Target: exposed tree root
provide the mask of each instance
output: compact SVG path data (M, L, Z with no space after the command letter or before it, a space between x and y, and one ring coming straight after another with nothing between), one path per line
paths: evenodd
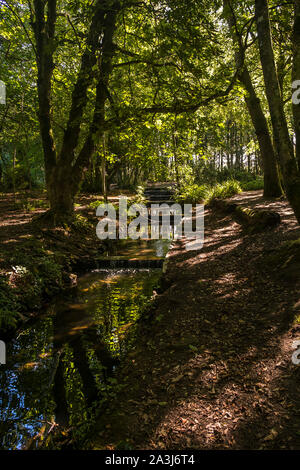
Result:
M59 227L64 227L69 226L73 224L75 220L75 213L69 214L57 213L50 209L49 210L33 219L33 223L40 227L52 228Z

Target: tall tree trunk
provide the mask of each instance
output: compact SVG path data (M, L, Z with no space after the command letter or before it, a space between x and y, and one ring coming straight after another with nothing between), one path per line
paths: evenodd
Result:
M237 68L244 64L238 78L245 89L247 93L245 100L258 141L262 160L264 175L264 197L278 197L282 195L282 191L279 180L276 157L269 130L266 118L263 111L260 100L257 95L252 82L251 76L247 67L244 62L244 50L241 38L237 30L236 19L231 4L229 0L223 0L224 10L233 41L236 46L236 50L235 59Z
M65 221L73 216L74 206L74 200L76 192L73 185L72 180L71 170L69 170L67 174L64 167L60 166L56 166L54 170L51 174L48 180L48 197L50 204L50 214L54 225L60 224L61 221Z
M295 6L294 22L293 35L293 63L292 78L293 82L297 82L297 87L299 90L300 84L300 4L299 0L295 0L294 4ZM296 140L296 156L298 164L298 170L300 170L300 104L293 103L293 109L294 125Z
M104 128L104 107L107 97L107 87L112 67L112 60L114 49L112 40L116 25L116 16L120 8L119 0L97 0L93 7L93 15L86 41L86 47L82 55L80 67L72 94L71 105L67 126L63 138L61 152L57 154L52 128L51 115L51 85L54 66L53 56L57 42L55 38L55 28L57 15L56 8L56 0L34 0L34 9L32 14L31 23L35 36L37 55L38 77L39 118L44 154L46 180L50 209L48 214L50 223L59 224L73 215L74 207L74 198L80 186L84 171L89 166L89 162L95 148L95 144L101 140ZM93 119L86 139L77 157L76 152L80 139L80 130L84 111L88 102L87 90L94 80L96 62L98 61L98 75Z
M173 153L174 161L175 175L177 187L180 188L181 184L180 178L179 175L179 165L177 151L177 141L176 134L177 130L176 123L176 116L175 119L174 128L172 133Z
M275 153L268 127L267 121L261 106L260 100L257 96L252 83L250 75L246 67L240 76L240 80L245 87L247 93L245 100L255 131L257 137L262 159L262 162L264 174L264 197L278 197L282 195L282 191L279 180Z
M105 203L106 201L107 203L107 193L106 174L106 135L104 131L103 136L103 152L101 164L102 182L102 191Z
M271 116L274 138L276 148L282 173L286 194L298 221L300 224L300 174L298 170L293 147L290 137L282 99L280 89L275 63L268 6L268 0L255 0L255 10L260 56L264 76L265 88ZM294 51L296 56L298 51Z
M54 44L55 29L57 16L56 9L56 0L48 0L47 21L45 18L45 3L41 0L34 0L34 8L35 18L31 17L31 23L34 33L36 42L38 77L37 83L39 106L38 115L42 141L44 157L46 185L49 190L49 181L51 173L56 163L56 151L51 122L51 83L54 67L53 54L55 49Z

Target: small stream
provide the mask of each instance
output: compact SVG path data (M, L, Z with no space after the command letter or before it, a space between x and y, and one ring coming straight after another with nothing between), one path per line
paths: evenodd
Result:
M101 268L79 278L78 285L71 298L57 299L37 321L21 331L7 346L7 364L0 369L0 445L1 449L23 449L39 433L48 432L54 425L84 427L90 420L92 408L114 384L114 372L121 358L134 343L134 327L152 296L161 275L161 266L170 244L169 240L133 241L128 240L121 244L116 243L112 251L105 254ZM36 448L38 438L30 448Z

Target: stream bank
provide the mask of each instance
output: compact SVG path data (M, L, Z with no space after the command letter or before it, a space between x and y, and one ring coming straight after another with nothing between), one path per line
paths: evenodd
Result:
M95 253L95 247L83 260L77 255L73 256L71 267L77 266L77 272L84 268L92 271L80 276L71 289L66 289L41 313L22 326L7 345L7 363L2 367L0 376L1 448L6 449L31 449L68 447L81 438L93 424L97 409L107 403L116 392L117 386L114 376L117 367L134 345L138 322L149 309L154 289L158 286L161 276L163 263L170 244L169 240L116 240L101 242L101 251ZM48 237L55 240L55 250L61 240L59 230L47 232ZM70 243L67 249L74 250L74 243ZM61 238L67 237L64 229ZM77 236L83 235L81 229ZM94 258L88 256L94 252Z
M74 226L54 229L40 229L33 219L43 213L44 209L37 209L29 213L23 209L16 209L13 199L8 196L0 198L0 244L1 248L0 265L0 317L1 339L7 340L13 336L16 330L42 313L55 296L66 293L75 285L77 275L97 267L97 257L104 252L105 246L103 242L97 239L95 232L96 223L95 210L89 206L93 198L81 198L81 204L76 207L76 215ZM47 202L33 197L32 201L39 206Z
M300 238L299 227L288 204L284 200L264 200L260 192L250 192L234 198L241 205L272 209L280 214L282 222L279 227L257 234L246 234L230 216L206 210L205 219L206 232L204 248L198 252L186 252L184 240L178 241L171 250L165 275L155 297L134 329L134 342L116 369L116 362L110 362L106 379L110 384L109 398L102 395L91 409L84 408L88 420L77 426L70 432L65 431L52 443L56 449L179 449L300 449L300 368L292 363L293 342L300 338L300 281L282 278L280 271L268 262L270 255L284 242ZM68 375L81 365L77 354L77 366L69 357L64 366L70 364ZM81 347L75 339L75 348L67 346L67 354L76 354ZM28 374L32 374L37 364L28 364ZM51 360L59 364L59 349ZM88 359L93 361L95 356L88 347ZM75 325L75 332L89 330L89 323L84 330ZM60 415L62 425L65 418L63 405ZM61 368L54 365L54 369L61 378ZM45 429L52 434L50 421ZM92 398L94 387L87 387ZM35 449L36 440L28 445ZM82 389L76 387L82 400ZM36 361L42 364L47 356ZM15 405L18 399L10 402ZM34 396L35 401L42 398Z
M31 210L27 211L20 202L16 205L12 194L0 197L0 309L0 339L6 341L14 335L16 330L39 315L57 294L66 295L76 284L77 276L94 269L103 268L113 268L117 265L114 261L119 260L118 267L127 268L161 268L166 250L165 245L160 245L158 256L152 256L152 250L145 241L141 241L138 247L139 255L137 256L137 246L129 241L99 240L96 235L96 228L98 220L96 216L96 205L103 203L103 197L81 195L77 199L73 226L61 228L40 228L35 222L35 218L43 214L47 205L44 194L38 194L31 197L26 196L27 205L30 201ZM158 187L154 191L157 198L163 198L171 192L166 192L159 196L161 189ZM117 195L109 197L109 202L117 204L118 198ZM136 196L124 191L129 201Z
M31 449L55 447L62 437L71 434L73 439L79 439L83 430L88 430L95 415L95 407L104 401L109 399L116 386L114 376L115 370L134 344L136 324L147 307L161 276L161 269L126 270L122 269L101 269L89 273L79 278L77 287L68 298L61 298L51 305L44 314L32 324L22 330L7 346L7 364L1 367L0 381L1 449Z
M152 450L219 449L300 449L300 368L292 363L293 341L300 339L300 280L285 280L268 262L270 253L284 242L299 238L299 228L287 201L264 200L260 192L252 192L245 195L239 195L239 203L271 208L280 214L283 223L274 229L257 234L245 234L241 227L230 216L206 210L206 227L205 244L201 252L186 252L183 240L177 242L170 253L163 291L157 296L150 321L139 326L136 344L116 374L119 391L79 447L90 449L148 449Z

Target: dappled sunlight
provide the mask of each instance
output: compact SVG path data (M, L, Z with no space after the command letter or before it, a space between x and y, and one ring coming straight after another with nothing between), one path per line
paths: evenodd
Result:
M257 209L270 210L275 211L279 213L284 224L288 224L287 231L295 231L300 233L298 224L293 211L287 200L282 198L278 199L269 199L263 197L262 191L258 191L252 192L244 192L241 194L237 195L232 198L233 201L245 206Z
M194 356L187 362L175 367L163 380L169 381L168 392L176 382L177 396L181 397L166 413L149 437L148 444L150 448L200 449L228 449L257 448L251 442L261 438L261 448L267 448L275 440L280 438L280 434L289 419L291 404L287 397L281 396L288 391L284 386L287 370L295 369L290 360L282 361L282 352L288 352L289 358L292 352L291 341L284 338L276 349L266 343L263 348L263 358L261 354L261 347L250 345L247 350L228 357L224 353L224 347L211 349ZM295 404L296 397L290 397ZM250 427L252 422L255 426L254 430ZM277 401L281 397L279 408ZM188 396L184 397L188 389ZM223 359L217 359L221 355Z
M130 451L151 449L152 463L176 466L195 450L300 450L300 78L299 61L300 39L300 2L187 0L145 1L91 0L59 2L55 0L0 0L0 419L0 446L5 450L113 450L104 463L138 467L150 462L130 455ZM127 450L126 457L118 458L118 451ZM175 450L177 455L160 452Z
M160 329L154 324L150 351L142 342L141 354L134 355L134 363L131 370L132 380L150 368L151 381L145 372L140 389L134 392L127 391L126 399L119 402L121 413L126 413L127 438L129 443L133 432L135 445L142 449L223 449L272 448L276 445L288 446L283 430L288 430L288 420L293 417L293 427L297 421L293 411L299 398L299 391L286 385L297 371L291 360L292 337L297 338L298 330L288 330L293 326L299 298L299 290L296 285L287 290L280 280L271 276L263 257L265 246L269 250L278 243L272 231L247 237L236 227L224 230L224 219L208 218L206 222L210 233L209 243L200 252L184 253L182 243L176 243L169 259L167 283L169 289L159 297L157 310L164 313L165 319L160 320ZM110 431L105 431L107 442L113 442L113 435L123 435L117 426L117 421ZM291 431L292 446L296 446L296 434ZM102 440L100 436L95 439L96 448ZM157 408L153 408L154 396L158 402ZM161 328L168 330L168 336L162 333ZM214 244L213 233L219 233ZM232 240L227 236L232 229ZM116 412L119 420L123 418Z

